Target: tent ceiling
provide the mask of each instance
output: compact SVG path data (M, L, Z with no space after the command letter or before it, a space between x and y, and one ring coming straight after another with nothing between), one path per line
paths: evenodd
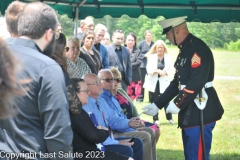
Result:
M129 17L136 18L143 14L151 18L155 18L159 16L162 16L166 18L169 18L188 15L187 21L200 21L206 23L214 21L226 22L235 21L240 22L240 0L195 0L191 1L187 0L139 0L38 0L50 4L54 9L58 10L58 14L68 14L69 18L73 18L74 5L79 7L79 19L83 19L87 16L92 16L95 18L101 18L105 16L105 15L109 15L115 18L119 18L124 14L128 15ZM1 12L5 10L7 5L14 0L1 0L0 4ZM20 0L26 2L32 2L37 0Z

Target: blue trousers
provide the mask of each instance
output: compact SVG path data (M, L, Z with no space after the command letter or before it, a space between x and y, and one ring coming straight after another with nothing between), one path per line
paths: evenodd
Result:
M201 135L200 126L195 127L182 129L182 137L184 150L185 160L203 160L204 158L202 146L202 139ZM212 139L212 130L214 129L216 122L212 122L212 123L205 125L204 126L204 134L205 142L206 154L207 160L209 160L209 155L211 147Z
M115 152L117 152L121 154L126 156L131 157L135 160L142 160L143 158L143 144L142 140L138 138L134 138L134 143L131 147L123 145L116 144L114 145L105 145L105 150L109 150ZM116 139L117 140L130 139L133 137L119 137L114 139Z

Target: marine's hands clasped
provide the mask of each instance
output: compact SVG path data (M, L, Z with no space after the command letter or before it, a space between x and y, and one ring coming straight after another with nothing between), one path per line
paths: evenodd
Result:
M151 104L146 106L142 108L144 114L150 115L151 116L155 116L158 112L159 108L154 104L156 103L151 103ZM180 110L175 104L173 101L171 101L168 106L166 110L166 113L178 114Z

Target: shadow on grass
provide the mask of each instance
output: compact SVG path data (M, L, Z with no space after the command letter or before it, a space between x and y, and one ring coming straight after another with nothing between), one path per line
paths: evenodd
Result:
M157 160L184 160L184 155L183 151L177 150L171 150L157 149ZM223 153L225 154L210 154L210 159L213 160L240 160L240 155L238 154L232 153L234 154L227 154Z

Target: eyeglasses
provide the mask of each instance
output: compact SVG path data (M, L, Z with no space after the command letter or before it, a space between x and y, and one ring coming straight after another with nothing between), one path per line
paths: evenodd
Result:
M88 94L89 93L89 89L85 89L87 90L79 90L79 92L86 92Z
M126 33L122 30L117 30L119 29L116 30L113 32L124 33L122 34Z
M103 80L104 80L109 83L110 82L114 81L113 77L112 79L107 79L109 78L105 79L100 79Z
M99 81L95 81L94 83L88 84L86 85L92 85L99 86L97 85L101 84L101 80L97 80Z
M117 83L121 83L119 82L123 81L119 78L114 78L114 79Z
M69 47L67 47L63 48L66 50L67 53L69 51Z

